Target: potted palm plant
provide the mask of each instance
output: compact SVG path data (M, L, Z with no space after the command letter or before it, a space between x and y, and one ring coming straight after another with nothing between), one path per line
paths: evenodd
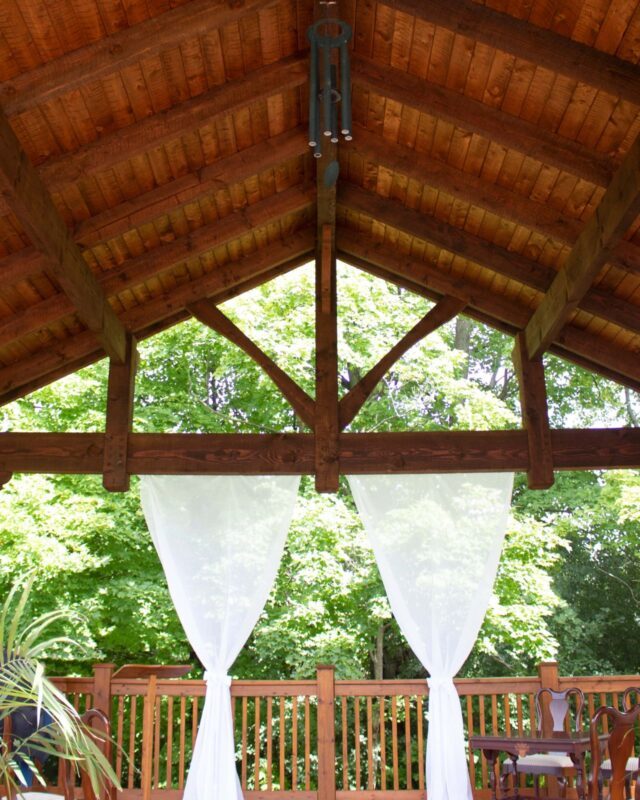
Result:
M48 756L64 759L77 771L82 769L97 796L106 784L118 785L116 777L98 742L100 734L83 724L77 712L60 691L45 676L40 657L57 643L77 644L67 636L49 636L51 628L62 620L70 621L66 613L56 610L25 622L33 579L29 579L24 587L14 586L5 601L0 614L0 734L0 780L3 795L11 797L22 794L34 782L45 785L41 767Z

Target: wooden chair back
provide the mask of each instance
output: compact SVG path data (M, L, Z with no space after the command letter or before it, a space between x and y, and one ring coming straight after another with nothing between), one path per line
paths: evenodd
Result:
M590 800L600 800L602 796L602 783L600 773L605 748L608 749L611 766L611 776L609 780L609 800L626 800L627 761L633 754L635 747L636 722L640 719L640 704L627 711L620 711L612 707L603 706L596 710L590 724L591 767L592 773ZM606 741L601 741L601 720L606 717L609 722L609 731ZM640 800L640 785L636 780L636 800Z
M636 705L640 703L640 686L632 686L627 688L626 688L623 694L623 706L624 710L629 711Z
M535 696L535 706L538 732L542 734L544 727L544 715L542 702L545 694L549 694L549 702L548 709L552 724L550 732L556 733L565 731L565 723L570 710L570 698L575 695L576 701L574 727L575 731L580 730L581 721L584 704L584 695L581 689L574 687L559 691L545 687L538 690Z

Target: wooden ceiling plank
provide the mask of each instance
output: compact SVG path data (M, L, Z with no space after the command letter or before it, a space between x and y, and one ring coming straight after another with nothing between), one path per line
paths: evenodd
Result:
M427 115L443 119L455 125L563 171L571 173L599 186L607 187L611 179L612 171L609 159L586 148L578 143L566 139L513 115L505 113L457 92L428 82L419 77L388 66L380 65L355 53L352 57L352 78L353 82Z
M123 69L141 60L156 56L206 32L238 21L247 14L254 13L275 4L276 0L192 0L187 3L143 22L112 34L90 44L67 53L36 68L0 83L0 99L7 115L20 114L41 104L53 100Z
M523 471L527 469L528 459L526 433L521 430L499 431L445 431L386 433L343 433L340 437L340 461L343 474L412 473L477 471ZM295 433L271 434L162 434L136 433L131 435L129 461L131 474L314 474L314 435ZM103 433L26 433L0 432L0 472L99 474L102 470L104 439ZM559 470L576 470L640 467L640 428L557 430L551 432L554 462Z
M552 284L556 273L521 255L437 219L405 207L400 203L380 196L351 184L341 186L339 198L340 204L378 220L419 239L423 240L541 292L546 292ZM580 308L634 332L640 332L640 310L637 305L625 301L608 292L596 288L589 291L580 303Z
M105 171L118 164L183 136L243 108L304 84L308 78L308 67L305 59L293 56L249 73L154 115L112 132L71 152L49 159L38 166L39 174L50 191L58 191L88 176ZM0 213L7 213L6 204Z
M178 208L188 203L196 202L214 191L226 188L285 163L298 156L304 155L308 152L307 133L301 128L297 128L266 140L231 155L219 159L196 171L180 177L98 214L76 225L73 236L80 247L92 247L102 241L119 236Z
M468 314L473 309L484 314L498 326L505 324L519 330L524 329L531 315L531 311L508 298L496 295L489 290L462 278L446 274L430 263L398 252L383 243L372 241L370 236L341 228L339 232L338 250L346 255L348 261L351 256L374 265L378 265L399 276L433 291L439 295L453 295L466 301ZM567 324L553 350L563 357L578 356L581 365L597 373L601 365L609 378L638 391L640 387L640 360L635 352L621 350L596 336Z
M523 426L527 434L529 462L527 473L528 488L533 489L546 489L554 484L553 455L548 415L547 396L543 361L541 356L532 360L528 358L523 333L518 333L512 356L518 380Z
M278 220L284 216L311 207L313 194L293 188L243 208L213 223L201 227L168 243L124 262L119 266L101 273L97 278L101 290L109 297L141 284L146 280L178 266L185 261L240 238L257 228ZM74 310L74 306L65 295L57 293L26 310L23 314L10 317L0 324L0 346L61 320Z
M525 332L527 351L531 360L541 355L556 338L586 294L611 253L640 212L640 137L638 137L627 154L598 206L584 228L566 260L527 326Z
M259 347L230 320L227 316L222 313L212 301L203 299L187 305L187 310L197 319L224 337L233 344L240 348L257 364L261 367L285 397L301 420L313 430L315 422L315 402L306 392Z
M44 253L51 269L82 321L98 339L110 357L119 362L124 361L126 350L126 331L106 299L100 286L87 265L53 203L52 199L19 143L4 113L0 109L0 190L36 247Z
M107 394L106 422L104 442L103 471L103 487L109 491L116 492L129 491L130 479L127 462L129 437L132 431L134 395L135 389L135 376L138 360L135 337L128 335L127 340L127 350L124 363L120 364L110 360Z
M124 234L188 203L195 202L216 190L222 189L273 168L290 159L306 153L308 149L306 132L299 128L266 140L230 156L224 157L196 171L177 178L103 212L99 213L76 225L73 231L74 241L82 248L90 248L104 241ZM46 266L44 256L33 248L25 249L0 259L0 271L4 287L26 279L44 270Z
M640 75L635 64L512 16L495 10L470 0L447 0L446 4L438 0L392 0L394 8L463 36L523 59L559 74L567 76L640 106Z
M165 320L175 320L188 304L207 296L217 303L232 297L234 289L240 293L256 286L256 281L261 283L311 260L315 238L310 228L287 236L287 242L280 244L271 243L267 249L259 251L234 262L230 262L195 280L175 287L169 292L143 305L123 313L123 320L139 340L156 332L149 329ZM43 379L39 385L46 385L51 379L61 377L67 365L73 365L73 369L99 359L102 354L96 349L94 338L89 334L83 333L24 359L0 369L0 406L24 395L23 387L29 387L28 392L38 388L39 378Z
M398 143L391 147L387 141L357 124L354 128L354 139L348 146L348 151L356 153L366 160L444 192L467 203L487 210L499 217L524 226L569 246L573 246L584 225L578 220L563 216L555 209L544 203L535 201L522 194L453 167L447 163ZM640 247L629 242L620 242L617 249L611 254L610 263L618 268L640 274Z
M413 346L434 331L463 311L465 303L457 297L445 296L392 348L391 348L339 402L339 417L341 430L347 427L356 416L382 378L401 357Z

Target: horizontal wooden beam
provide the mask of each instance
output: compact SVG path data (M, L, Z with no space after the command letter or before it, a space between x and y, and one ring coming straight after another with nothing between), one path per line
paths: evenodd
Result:
M380 166L446 193L469 204L489 211L502 219L506 219L565 245L573 246L585 225L579 219L564 216L547 204L536 201L514 189L509 189L471 173L465 172L426 153L419 152L398 142L390 146L390 142L359 125L353 125L353 140L345 145L346 149L376 166ZM640 246L622 240L610 255L609 263L621 269L640 274ZM547 289L551 281L551 277L542 281ZM370 173L365 170L368 180Z
M585 83L636 105L640 105L640 75L635 64L505 13L500 12L470 0L449 0L445 3L435 0L393 0L389 5L398 10L447 29L460 35L513 55L557 73L573 78L577 82Z
M155 277L190 260L284 217L311 207L313 203L313 193L294 187L245 207L229 215L124 262L116 267L101 273L96 279L105 295L110 297L141 284L151 277ZM54 323L74 312L74 306L64 294L51 296L29 308L19 315L14 315L0 322L0 346Z
M526 348L530 359L534 359L543 353L557 337L587 293L596 277L609 258L610 254L627 231L640 212L640 135L630 149L599 204L578 238L568 257L556 275L551 286L529 322L525 331Z
M351 184L342 184L339 196L340 204L354 211L361 212L383 223L473 262L513 280L545 293L552 284L557 273L532 260L471 233L453 226L435 217L422 214L397 202ZM580 301L581 309L636 333L640 333L640 310L636 304L632 304L596 287L590 290Z
M313 430L315 423L315 401L285 372L227 317L222 313L211 300L203 299L190 304L186 307L196 319L208 326L241 349L261 367L291 405L296 413L305 424Z
M405 254L390 246L373 240L368 235L341 227L339 231L338 248L348 262L352 255L365 270L367 264L381 267L407 281L430 290L440 296L452 295L465 300L469 313L474 310L485 316L488 322L499 327L504 324L518 330L524 329L531 315L530 309L459 276L448 274L436 265L417 257ZM640 363L633 352L625 351L590 333L571 325L567 325L551 351L570 359L576 354L581 365L595 372L602 366L608 377L636 390L640 390Z
M314 233L310 228L290 234L285 243L272 243L266 249L225 264L195 280L178 285L169 292L146 303L132 308L123 314L123 320L138 340L143 338L140 332L167 319L173 319L182 312L188 304L204 297L209 297L217 302L222 302L237 293L248 290L311 259L314 245ZM0 405L24 395L23 387L36 388L35 383L42 377L47 384L49 376L60 377L68 365L77 365L82 359L85 365L100 358L100 351L96 351L95 343L90 335L79 334L0 369Z
M419 77L354 54L352 58L352 78L353 82L384 97L388 97L425 114L443 119L467 130L561 170L571 173L599 186L608 186L613 172L609 159L588 149L581 145L552 133L522 119L486 105L465 95L431 83Z
M4 114L0 108L0 193L10 206L33 243L45 255L48 264L80 319L95 336L112 359L121 362L125 359L127 345L126 330L107 301L103 291L80 253L35 169L28 159Z
M342 474L455 472L460 471L526 471L528 464L527 436L524 430L471 431L384 433L342 433L339 444L340 470ZM130 437L128 465L130 474L314 474L314 434L134 434ZM104 433L14 433L0 433L0 472L27 473L101 473L103 464ZM640 428L551 430L554 463L557 469L570 470L621 468L640 468Z
M457 315L465 308L465 302L457 298L446 296L440 300L436 304L419 322L367 372L363 377L339 402L339 414L340 428L344 429L353 420L383 377L400 358L414 345Z
M0 83L0 99L6 113L10 115L22 113L42 103L49 102L125 68L141 60L150 58L214 29L238 22L245 15L258 12L262 9L274 4L276 0L193 0L181 6L69 52L36 68Z

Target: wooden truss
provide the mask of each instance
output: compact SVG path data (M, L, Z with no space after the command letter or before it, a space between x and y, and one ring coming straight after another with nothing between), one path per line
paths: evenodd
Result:
M432 187L572 248L559 271L353 183L337 184L324 174L337 158L337 145L324 140L313 192L307 181L249 205L241 212L209 223L96 275L87 265L81 250L149 223L178 204L201 200L218 187L250 178L307 152L307 135L300 126L261 141L96 214L69 231L51 198L82 176L93 175L271 96L272 88L297 89L307 81L307 59L294 54L114 132L34 168L23 151L5 114L19 115L104 76L186 41L211 18L211 0L193 0L105 41L98 41L5 83L0 123L0 213L13 212L31 241L31 247L1 260L3 282L12 285L46 269L56 276L61 290L0 323L0 347L77 314L86 329L71 339L0 368L0 402L8 402L108 354L110 363L105 433L0 433L0 487L16 472L101 473L107 490L127 491L131 474L240 474L277 473L314 475L318 491L337 491L341 474L513 470L526 471L532 489L551 486L554 470L640 468L640 429L554 430L549 427L543 358L550 351L640 389L640 363L632 351L623 352L570 322L576 308L634 333L640 332L638 306L592 284L604 263L640 275L640 249L623 238L640 211L640 138L614 173L609 159L522 119L354 52L353 85L477 134L607 190L585 227L535 201L472 175L400 143L394 146L356 122L347 153L419 182L428 174ZM136 342L192 315L245 351L271 378L310 433L271 435L133 434L132 415L137 359ZM345 432L385 374L408 349L461 312L514 335L513 361L519 380L523 430L374 434ZM640 98L640 74L633 64L467 0L396 0L396 10L457 33L473 30L475 39L634 103ZM336 258L435 300L435 306L340 400L338 394ZM218 309L220 303L314 258L316 267L316 396L311 397ZM533 314L480 286L453 278L425 261L414 260L354 229L335 225L340 213L359 214L545 295ZM116 315L109 299L185 262L293 214L313 214L316 219L266 248L229 263ZM274 4L272 0L217 3L218 25L231 25Z

